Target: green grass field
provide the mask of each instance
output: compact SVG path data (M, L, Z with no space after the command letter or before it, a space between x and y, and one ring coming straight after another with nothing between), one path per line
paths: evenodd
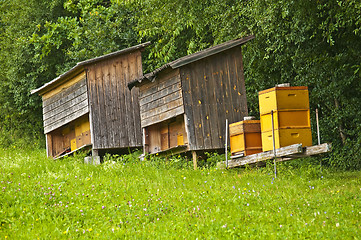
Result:
M83 156L54 161L46 158L44 149L29 151L14 149L0 149L0 239L197 239L338 239L361 239L361 172L336 172L325 169L321 173L317 164L308 164L307 159L278 165L279 178L273 179L273 166L256 169L219 170L211 168L192 170L182 158L176 157L166 161L159 158L141 162L137 160L137 154L121 157L108 157L105 163L99 166L87 165L82 163Z

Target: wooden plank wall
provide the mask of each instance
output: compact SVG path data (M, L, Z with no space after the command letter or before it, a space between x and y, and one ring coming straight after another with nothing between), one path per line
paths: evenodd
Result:
M44 132L48 133L68 123L89 112L88 99L87 89L85 76L84 72L71 80L67 83L57 88L43 96L43 112Z
M186 119L186 126L188 130L189 138L189 146L190 150L204 150L224 148L225 140L225 121L227 118L230 123L240 121L248 114L241 50L241 47L237 47L184 66L180 70L184 100L184 104Z
M139 87L140 94L139 97L140 106L141 124L142 128L152 125L169 119L184 113L183 98L181 88L181 84L179 72L179 68L174 70L166 70L158 75L155 81L150 83L144 84Z
M136 147L142 146L142 137L140 124L139 105L138 98L139 88L133 88L131 92L127 87L128 83L142 75L142 70L141 51L136 51L102 61L88 66L87 69L87 74L90 104L91 104L91 124L93 136L93 149L102 149Z

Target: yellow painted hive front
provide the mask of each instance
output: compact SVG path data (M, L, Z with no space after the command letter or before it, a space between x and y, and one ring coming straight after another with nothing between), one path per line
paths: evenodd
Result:
M312 146L312 139L310 119L309 101L308 94L308 88L304 86L294 87L290 87L276 87L259 92L259 98L260 116L262 136L262 147L263 151L273 150L273 144L272 129L274 128L275 136L275 145L276 149L298 143L300 143L304 146ZM273 116L273 128L272 127L272 114Z
M275 147L276 149L287 146L300 143L305 147L306 146L312 146L312 138L311 129L307 128L303 129L283 129L275 130ZM272 131L268 131L266 132L262 132L262 150L264 151L268 151L273 150L273 144Z
M299 128L309 128L311 127L310 120L310 116L309 109L295 109L291 110L283 110L275 111L273 114L274 129L278 129ZM260 116L261 126L261 131L264 132L268 131L272 131L272 118L271 113L267 113Z
M259 92L259 106L261 115L270 113L272 111L298 109L309 109L309 99L308 88L304 86L300 86L298 87L276 87L265 90Z
M234 155L242 154L245 156L261 152L262 148L260 122L259 120L245 120L243 121L237 122L229 125L230 138L230 142L231 154Z

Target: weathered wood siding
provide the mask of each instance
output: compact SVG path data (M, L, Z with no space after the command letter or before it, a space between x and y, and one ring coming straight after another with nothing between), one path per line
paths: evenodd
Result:
M48 133L78 118L89 112L88 99L87 87L86 82L85 73L81 73L81 74L75 77L66 84L62 85L51 91L43 96L43 114L44 132Z
M241 51L241 47L237 47L181 67L180 71L186 119L186 126L188 131L190 144L190 150L200 150L224 148L225 140L225 121L227 118L230 123L241 121L247 114L247 104Z
M169 119L184 113L183 99L181 87L181 82L179 73L179 69L175 69L177 70L166 71L158 75L154 82L145 84L140 86L140 91L139 100L140 104L141 124L142 127L146 127Z
M138 95L139 91L136 87L129 91L127 87L128 83L142 75L141 51L136 52L129 53L92 64L87 67L87 76L89 93L91 130L93 138L93 149L102 149L121 148L142 146L142 137L140 123Z

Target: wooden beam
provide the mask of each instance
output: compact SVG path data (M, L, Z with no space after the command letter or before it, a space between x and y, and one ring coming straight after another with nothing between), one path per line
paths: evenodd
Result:
M95 156L99 156L99 150L97 149L92 148L92 156L94 157Z
M298 158L308 157L314 155L330 152L332 147L330 143L326 143L322 144L308 147L304 147L303 152L299 154L292 155L288 157L288 156L283 158L277 159L277 162L287 161Z
M287 161L299 158L307 157L319 154L326 153L331 151L331 143L325 143L323 144L308 147L304 147L300 144L296 144L278 149L276 151L277 162ZM273 151L269 151L256 154L250 155L245 157L239 156L232 156L232 159L228 161L228 167L231 168L253 163L265 161L274 158ZM219 168L226 168L226 162L221 162L217 164Z
M258 162L265 161L271 159L273 159L275 155L274 156L273 150L265 152L264 152L243 157L238 158L234 158L228 161L228 167L231 168L237 167ZM286 156L288 156L294 154L302 153L303 151L302 144L295 144L289 146L277 149L276 150L276 157L279 158ZM225 168L226 163L221 161L218 165L219 168Z
M52 138L51 134L45 134L46 138L46 143L47 157L53 156L53 145Z
M192 151L192 155L193 161L194 170L198 169L197 168L197 155L196 151Z

